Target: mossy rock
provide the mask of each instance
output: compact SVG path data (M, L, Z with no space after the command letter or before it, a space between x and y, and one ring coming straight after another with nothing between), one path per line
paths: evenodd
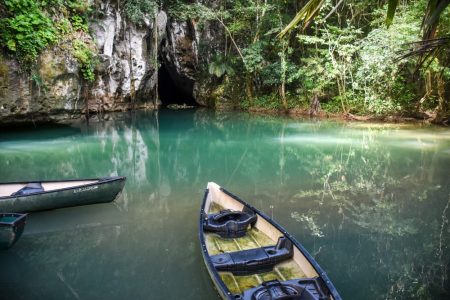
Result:
M2 57L0 54L0 77L5 78L5 77L7 78L8 77L9 67L4 61L3 55Z
M40 58L39 71L42 81L46 84L51 84L55 78L67 72L64 61L66 58L55 55L48 51L45 51Z

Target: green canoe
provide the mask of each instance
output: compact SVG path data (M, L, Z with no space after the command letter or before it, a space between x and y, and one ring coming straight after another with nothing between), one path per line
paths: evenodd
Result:
M10 248L20 237L24 229L26 221L27 214L12 213L0 213L0 249L2 250Z
M16 182L0 183L0 211L15 212L27 212L47 210L75 206L109 202L113 201L122 190L124 186L126 178L118 176L110 177L92 179L79 179L71 180L49 181Z

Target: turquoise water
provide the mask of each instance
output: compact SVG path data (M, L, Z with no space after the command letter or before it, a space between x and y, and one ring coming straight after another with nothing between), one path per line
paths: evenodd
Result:
M201 259L197 236L198 210L207 181L215 181L273 217L297 238L326 270L344 299L450 299L450 170L450 129L436 127L395 124L376 124L299 120L280 117L254 116L238 113L217 113L199 110L116 114L111 120L63 127L41 127L31 130L2 130L0 134L0 181L96 177L114 175L128 176L123 194L113 203L57 210L31 214L22 239L9 250L0 252L0 299L219 299Z

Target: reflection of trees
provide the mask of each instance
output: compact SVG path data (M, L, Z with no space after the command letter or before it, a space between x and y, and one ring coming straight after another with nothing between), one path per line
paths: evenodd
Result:
M450 241L449 235L444 236L441 229L445 227L448 233L448 226L445 222L449 212L444 210L443 202L448 192L448 179L444 168L436 167L438 151L423 151L406 156L401 151L397 152L383 145L383 137L389 131L381 130L367 130L356 141L360 143L336 147L332 152L310 151L314 153L314 159L303 159L301 163L311 176L311 189L301 191L291 198L295 201L314 201L315 205L306 211L293 213L292 217L301 222L310 230L310 234L319 238L328 235L345 235L354 234L354 241L345 240L353 244L353 249L346 249L349 253L338 253L339 249L333 248L335 261L344 261L349 264L369 264L386 281L383 285L378 281L371 283L371 291L378 295L373 299L439 299L449 295L449 290L443 283L448 282L449 252L447 247L444 251L439 251L439 245L448 245ZM349 274L347 280L357 280L362 274L356 266L354 271ZM340 214L340 218L332 217ZM442 222L438 221L442 214ZM418 164L412 164L411 159Z

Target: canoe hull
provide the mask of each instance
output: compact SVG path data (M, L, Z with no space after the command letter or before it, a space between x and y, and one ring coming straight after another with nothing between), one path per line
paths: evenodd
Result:
M9 248L13 246L17 242L21 236L24 230L26 222L26 214L15 214L5 213L0 215L3 216L9 216L7 215L13 216L17 220L12 223L6 223L0 222L0 250L4 250Z
M112 202L122 190L125 183L125 177L114 177L105 180L99 181L95 183L57 190L27 195L4 197L0 198L0 211L19 212L29 212L54 209L100 203Z

